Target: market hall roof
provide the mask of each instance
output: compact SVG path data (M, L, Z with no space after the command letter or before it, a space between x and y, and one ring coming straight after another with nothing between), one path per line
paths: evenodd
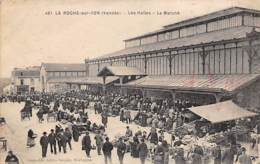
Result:
M154 35L158 33L165 32L169 30L177 29L180 28L190 26L201 23L214 20L214 19L218 19L222 17L232 16L241 13L247 13L256 15L260 15L260 11L258 10L244 8L238 7L233 7L214 12L200 16L188 19L175 23L163 26L163 28L159 30L141 35L139 35L139 36L127 39L124 41L128 41L137 39Z
M48 83L59 83L76 84L88 84L103 85L103 79L102 77L98 77L94 76L96 77L92 76L94 77L80 77L74 78L76 77L66 78L52 78L48 80ZM111 77L107 77L106 80L106 84L109 84L119 79L117 78L119 77L112 76Z
M50 72L53 71L65 72L80 71L86 71L86 68L84 63L75 63L71 64L63 63L42 63L42 67L44 67L47 72L50 71Z
M107 66L103 68L98 74L98 76L130 76L134 75L139 76L143 76L146 74L144 73L137 68L136 67L120 66Z
M139 88L164 89L169 90L189 91L210 92L232 92L249 85L259 79L260 79L260 74L238 74L234 75L183 75L161 76L147 76L140 79L123 84L126 87Z
M192 36L185 37L177 39L170 40L152 43L139 46L126 48L118 51L101 56L93 59L94 60L101 60L109 58L113 58L121 56L128 56L128 55L154 51L162 50L172 48L170 49L185 47L189 47L193 45L203 44L208 43L217 42L236 39L246 38L247 34L253 31L253 27L242 26L240 27L236 27L228 29L226 29L204 33Z
M212 123L219 123L234 120L242 118L251 117L256 116L257 114L246 110L237 105L231 100L227 101L226 101L214 104L195 107L193 107L189 108L190 111L203 118L211 122Z

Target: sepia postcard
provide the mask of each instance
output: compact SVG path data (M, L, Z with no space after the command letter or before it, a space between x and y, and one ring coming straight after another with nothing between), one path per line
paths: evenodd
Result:
M129 1L113 0L0 0L0 164L84 164L237 164L260 164L260 159L260 0L133 0Z

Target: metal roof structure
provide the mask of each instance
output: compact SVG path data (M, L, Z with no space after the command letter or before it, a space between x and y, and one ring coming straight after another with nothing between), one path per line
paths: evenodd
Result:
M75 77L73 78L53 78L48 80L48 83L59 83L76 84L90 84L99 85L103 85L103 78L101 77L79 77L75 78ZM106 84L109 84L119 79L117 78L119 77L115 77L111 76L112 77L107 77L106 80Z
M123 84L124 87L141 88L161 89L174 90L188 91L211 92L232 92L251 84L252 83L259 79L260 79L260 74L238 74L234 75L183 75L161 76L147 76L140 79Z
M143 76L146 74L144 73L136 68L136 67L119 66L107 66L103 68L98 74L98 76L129 76L134 75L139 76Z
M66 64L68 63L42 63L42 67L44 67L47 72L57 71L61 72L65 72L80 71L86 71L86 68L84 63L80 64L82 63Z
M234 120L242 118L251 117L256 116L257 114L246 110L237 105L231 100L227 101L226 101L214 104L202 106L194 107L189 108L190 111L203 118L211 122L212 123L219 123Z
M242 13L245 13L257 15L259 16L260 15L260 11L258 10L244 8L238 7L233 7L214 12L204 15L188 19L186 19L182 21L167 25L163 26L163 28L159 30L158 30L148 33L135 37L127 39L124 41L128 41L145 37L168 31L169 30L178 29L184 27L190 26L203 23L206 22L212 21L216 19L219 19L223 17L231 16Z
M242 27L237 27L210 32L197 35L190 36L182 38L165 41L158 42L139 46L126 48L115 52L104 55L103 56L92 59L93 60L98 60L102 59L115 58L121 56L125 56L132 55L140 53L154 51L166 49L172 49L177 48L175 49L182 47L195 45L202 44L211 43L230 40L237 39L246 38L247 34L253 31L253 27L252 27L240 26Z

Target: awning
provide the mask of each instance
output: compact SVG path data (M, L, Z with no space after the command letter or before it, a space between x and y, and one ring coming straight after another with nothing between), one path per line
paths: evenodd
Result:
M74 77L76 78L57 78L48 80L48 83L59 83L76 84L80 84L84 85L85 83L85 85L90 84L103 85L103 78L101 77L84 77L78 78ZM118 78L119 77L115 77L111 76L112 77L107 77L106 80L106 84L109 84L117 80Z
M211 122L212 123L219 123L227 121L235 120L237 119L255 116L258 114L245 110L234 103L230 100L228 101L220 102L220 103L202 106L194 107L190 108L189 110L199 116Z
M127 87L138 88L142 88L163 89L175 90L186 91L190 91L213 92L231 92L249 85L259 79L260 79L260 74L243 74L239 75L183 75L161 76L147 76L140 79L123 84L123 86Z
M98 76L133 76L131 75L142 76L146 74L141 71L137 69L139 68L134 67L120 66L107 66L103 68L98 74Z

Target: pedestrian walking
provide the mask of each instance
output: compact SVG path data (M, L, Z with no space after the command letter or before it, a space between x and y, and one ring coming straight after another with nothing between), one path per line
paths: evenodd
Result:
M100 131L99 130L94 139L96 140L96 144L97 150L98 155L101 155L101 151L103 143L103 138L101 134L100 135Z
M242 164L252 164L252 159L251 161L250 155L249 157L246 153L246 148L242 147L241 149L242 151L242 155L240 155L239 159L239 163Z
M106 129L107 127L108 117L106 112L104 110L104 113L103 111L101 115L102 119L102 123Z
M123 122L124 122L125 118L124 109L123 107L120 112L120 121Z
M108 162L109 159L110 164L112 164L111 153L113 149L113 146L111 142L110 142L108 137L106 137L105 140L106 140L104 144L103 145L102 149L104 156L105 160L105 164L109 163Z
M230 143L230 148L229 148L226 150L225 151L223 154L222 159L222 163L225 164L233 164L234 162L234 157L236 153L236 148L232 145Z
M154 162L154 164L163 164L164 162L164 149L161 142L160 141L155 149Z
M117 153L119 161L120 164L123 164L124 154L125 156L126 150L126 144L124 143L122 138L119 138L119 141L117 147Z
M47 153L48 144L48 140L47 133L45 132L43 132L43 135L40 139L40 144L42 148L42 157L45 158Z
M80 134L78 127L76 125L72 125L72 132L73 140L76 142L78 142Z
M62 128L59 133L57 135L58 145L59 151L60 153L62 148L63 149L63 153L66 153L66 148L67 140L68 140L66 136L64 135L64 131Z
M169 150L170 152L168 144L166 140L163 140L162 143L162 145L164 153L164 164L169 164L169 155L170 154Z
M67 138L66 143L67 144L69 145L70 150L72 150L71 142L72 138L72 134L70 130L68 129L70 128L65 128L65 130L64 134L66 137Z
M125 116L127 125L128 124L132 123L131 122L131 113L129 109L128 109L124 112Z
M148 148L146 144L144 139L142 137L141 142L138 146L137 149L139 153L139 157L141 162L141 164L145 164L145 161L147 157L148 153Z
M54 129L51 129L51 132L48 136L48 138L51 150L51 153L57 154L56 145L56 140L57 140L55 132L54 134Z
M213 150L212 155L214 160L214 164L221 164L221 149L219 145L217 145Z
M148 138L150 142L156 145L157 144L159 139L158 140L158 135L156 129L157 128L151 128L151 130L147 138Z
M85 151L88 158L90 158L90 152L92 147L91 144L91 140L89 134L89 132L86 132L86 133L82 140L82 150L84 150Z
M96 101L94 104L94 111L96 115L98 112L98 106Z
M175 157L174 155L175 163L176 164L185 164L186 162L185 158L184 157L184 149L183 148L179 148L177 151Z

